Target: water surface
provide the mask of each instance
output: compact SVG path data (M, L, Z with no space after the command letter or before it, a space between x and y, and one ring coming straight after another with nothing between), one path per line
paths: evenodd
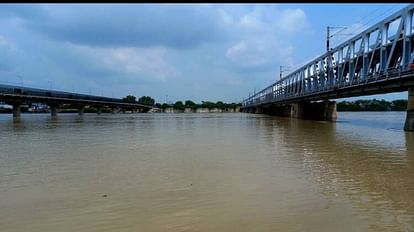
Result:
M414 231L414 134L402 131L406 112L339 112L337 123L311 121L242 113L202 114L87 114L80 116L73 114L60 114L55 120L46 114L23 114L21 120L13 121L11 115L0 115L0 232L27 231L249 231Z

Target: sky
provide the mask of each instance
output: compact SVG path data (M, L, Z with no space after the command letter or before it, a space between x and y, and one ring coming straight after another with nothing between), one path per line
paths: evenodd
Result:
M178 100L240 102L251 93L262 89L279 79L279 66L290 66L290 71L325 52L326 26L348 27L330 41L332 47L360 32L406 6L408 4L117 4L0 4L0 84L22 85L28 87L53 89L111 97L121 98L128 95L153 97L157 102L174 102ZM374 98L390 100L407 98L407 92L345 99L349 100Z

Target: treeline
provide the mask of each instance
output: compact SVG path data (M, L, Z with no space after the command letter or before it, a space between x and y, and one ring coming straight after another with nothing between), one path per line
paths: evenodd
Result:
M131 95L125 96L127 97L122 98L122 101L128 103L138 103L140 104L153 106L155 102L155 100L149 96L143 96L138 99L138 101L137 101L135 96Z
M172 108L176 110L183 110L186 108L195 109L200 108L215 109L213 108L222 109L234 109L241 106L241 104L239 103L225 103L221 101L214 102L208 101L204 101L203 100L201 104L198 104L190 100L186 100L185 102L181 101L177 101L174 103L169 104L165 103L161 104L162 103L155 103L155 100L149 96L143 96L136 100L136 97L132 95L129 95L121 99L123 102L132 103L137 103L145 105L155 106L156 107L164 110L168 108Z
M344 101L337 103L337 110L340 111L405 111L407 107L407 100L394 100L390 102L385 100L380 100L374 99L372 100L358 100L350 102L346 101Z
M176 102L172 104L162 103L164 104L156 103L155 106L164 110L167 108L172 108L176 110L184 110L185 108L196 109L200 108L215 109L213 108L222 109L233 109L238 107L242 105L239 103L225 103L221 101L213 102L208 101L204 101L203 100L201 104L194 103L194 102L190 100L186 100L184 103L181 101L176 101Z

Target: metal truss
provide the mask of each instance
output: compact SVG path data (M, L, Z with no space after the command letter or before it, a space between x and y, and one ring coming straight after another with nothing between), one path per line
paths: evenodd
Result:
M405 90L414 84L413 21L414 4L411 4L357 35L306 64L275 83L256 93L242 102L242 107L249 107L267 104L282 104L290 101L307 100L318 100L392 92Z

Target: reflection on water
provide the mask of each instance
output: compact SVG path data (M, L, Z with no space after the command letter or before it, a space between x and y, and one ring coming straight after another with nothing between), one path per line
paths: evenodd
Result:
M89 115L63 114L56 118L40 114L23 116L18 122L9 115L0 115L0 231L253 231L414 231L414 134L402 131L405 112L358 113L338 113L338 123L310 121L250 114L115 114Z

